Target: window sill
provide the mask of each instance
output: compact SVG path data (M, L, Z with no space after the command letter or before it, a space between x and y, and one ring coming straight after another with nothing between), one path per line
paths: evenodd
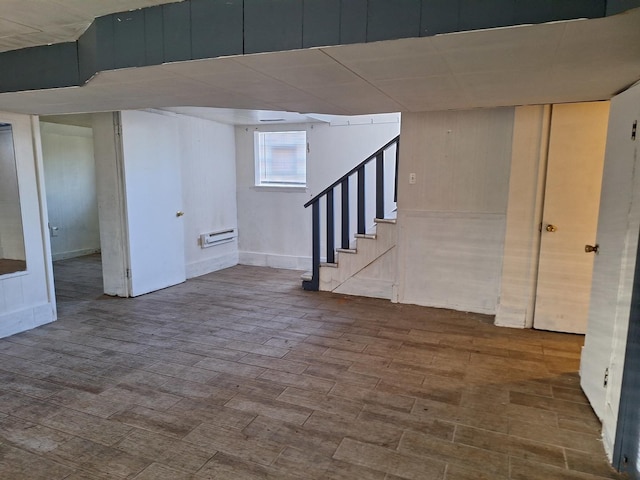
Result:
M298 186L276 185L255 185L251 188L257 191L271 192L292 193L306 193L308 189L306 186Z

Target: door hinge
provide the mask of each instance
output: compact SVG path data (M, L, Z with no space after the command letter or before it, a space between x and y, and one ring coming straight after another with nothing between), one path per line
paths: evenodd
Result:
M637 127L637 120L635 120L632 126L631 139L633 141L637 140L636 139Z
M609 372L609 368L608 367L605 369L603 383L603 387L607 387L608 383Z
M131 273L129 268L127 268L126 271L126 278L130 279L131 277Z

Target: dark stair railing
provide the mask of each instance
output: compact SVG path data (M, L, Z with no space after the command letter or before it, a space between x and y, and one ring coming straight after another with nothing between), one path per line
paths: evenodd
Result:
M357 234L366 234L365 215L366 194L365 187L365 166L375 159L376 169L376 187L375 192L376 218L384 218L385 212L384 198L385 190L385 179L384 172L385 152L395 145L395 160L394 201L397 201L397 185L399 150L399 136L397 136L306 203L304 207L312 206L312 276L310 280L304 280L302 285L305 290L319 291L319 277L321 250L321 232L320 203L324 196L326 204L326 263L335 263L335 226L334 203L334 190L337 186L341 186L341 249L350 249L350 203L349 180L352 175L357 175Z

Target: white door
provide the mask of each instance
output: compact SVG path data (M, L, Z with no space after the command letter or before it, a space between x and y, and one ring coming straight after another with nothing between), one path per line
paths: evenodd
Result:
M140 111L123 111L121 115L122 146L129 245L130 291L132 297L180 283L185 281L184 229L183 225L179 138L177 127L171 117Z
M585 252L585 245L595 245L609 108L609 102L587 103L558 105L553 107L551 122L543 219L541 227L541 238L539 270L534 319L534 327L538 329L576 333L586 333L594 254Z
M610 447L613 443L617 418L617 396L619 392L626 347L627 323L629 319L640 222L640 180L634 172L640 169L640 139L632 137L633 124L640 119L640 84L612 98L603 179L597 238L601 250L595 259L587 335L581 359L581 385L598 417L603 420L605 445ZM603 382L606 369L609 374L608 387Z

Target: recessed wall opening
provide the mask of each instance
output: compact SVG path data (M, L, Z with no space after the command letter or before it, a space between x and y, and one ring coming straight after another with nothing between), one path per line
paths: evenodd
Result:
M48 231L50 240L57 305L62 311L80 301L94 299L103 294L100 234L99 229L95 163L93 145L93 131L91 125L91 115L42 116L40 123L48 217Z

